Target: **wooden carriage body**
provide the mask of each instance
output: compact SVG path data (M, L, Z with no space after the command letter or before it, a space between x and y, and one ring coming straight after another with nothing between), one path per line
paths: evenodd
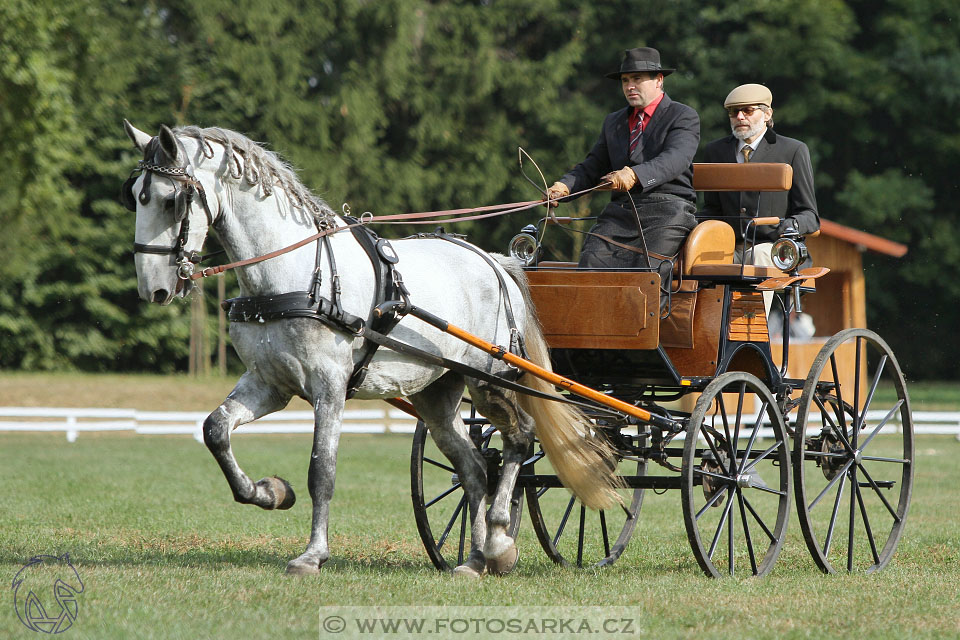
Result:
M783 354L774 355L780 344L771 345L762 295L755 286L766 279L787 275L772 267L734 264L735 237L731 225L714 219L701 222L689 235L675 264L668 314L660 318L660 275L654 271L594 271L577 269L575 263L544 262L527 272L532 294L558 371L595 383L620 384L636 383L695 389L725 371L748 371L775 388L787 372L779 367ZM694 186L700 191L775 191L789 189L793 179L790 165L758 163L749 165L731 164L694 164ZM804 291L814 291L814 280L803 282Z

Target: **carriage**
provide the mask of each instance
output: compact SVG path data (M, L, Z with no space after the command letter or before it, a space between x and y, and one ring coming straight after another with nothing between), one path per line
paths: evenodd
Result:
M670 298L663 318L657 302L661 293L660 274L653 268L621 271L581 270L573 263L538 261L543 225L572 223L570 218L545 218L513 239L510 252L524 261L539 316L550 345L554 370L617 400L648 410L657 420L646 420L608 407L602 398L592 400L595 431L614 445L621 483L622 506L593 512L564 490L539 447L532 447L519 475L512 501L510 530L514 536L519 528L524 498L532 527L545 553L558 564L586 567L612 565L624 551L636 528L646 490L680 489L685 530L696 561L707 575L764 575L772 569L783 544L794 499L802 535L817 567L825 572L882 569L890 560L901 536L910 501L913 475L912 421L904 377L889 346L874 332L857 328L840 331L825 343L804 380L788 377L790 322L826 268L800 268L806 255L802 237L786 237L774 245L774 267L733 264L735 237L727 222L703 220L689 236L662 293ZM411 456L412 499L418 532L436 569L447 570L463 562L469 521L457 475L432 452L426 427L417 424ZM790 189L791 167L783 164L694 164L694 186L699 191L773 191ZM469 434L487 462L489 486L495 486L500 461L495 429L467 403ZM776 296L772 313L782 317L779 337L769 331L762 292ZM754 224L775 224L780 221L759 219Z
M305 551L287 564L288 573L317 573L329 557L327 527L343 408L347 397L390 399L422 418L413 439L411 474L415 518L428 554L437 568L472 576L510 571L515 565L523 496L538 541L552 560L581 567L616 562L636 529L645 492L680 489L686 533L699 566L710 576L769 573L782 547L795 498L803 537L820 570L879 570L889 562L902 535L914 478L912 422L904 378L892 351L878 335L863 329L847 329L827 341L804 379L788 377L790 320L826 269L804 268L803 238L786 236L774 245L777 269L733 264L734 235L727 223L707 220L692 231L666 283L656 268L584 272L571 264L539 262L535 237L522 232L514 249L528 263L524 272L513 259L491 256L449 234L423 234L392 243L368 231L369 221L341 217L303 186L287 164L243 135L218 128L161 129L154 137L125 122L125 132L144 156L121 190L121 202L137 214L134 248L140 297L162 305L189 293L192 281L237 268L241 297L225 301L234 347L248 368L228 397L203 423L204 441L220 466L236 501L269 509L289 509L296 499L290 484L274 475L254 482L240 467L232 451L231 432L238 426L284 407L296 395L314 406L315 425L308 477L312 508L311 535ZM772 191L790 188L790 166L757 164L695 165L694 184L699 190ZM197 270L205 237L213 230L233 263ZM783 311L782 343L772 342L763 295L772 296ZM411 214L374 217L373 222L413 222ZM471 413L465 421L459 412L467 388Z

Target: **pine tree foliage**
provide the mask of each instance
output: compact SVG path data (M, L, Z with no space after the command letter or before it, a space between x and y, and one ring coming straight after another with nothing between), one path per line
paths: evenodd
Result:
M139 158L120 127L124 116L146 132L164 125L226 126L263 142L297 167L304 182L334 207L388 214L536 199L540 193L518 170L518 146L528 151L544 174L525 161L524 170L534 183L551 182L583 157L598 135L603 116L624 104L618 84L605 78L625 48L654 45L677 71L666 79L667 93L700 111L703 144L729 132L721 100L737 84L760 81L773 89L776 130L804 140L811 147L822 216L910 245L903 260L867 255L869 323L888 337L912 377L956 377L959 279L944 276L960 268L960 246L956 241L957 166L960 156L960 4L946 0L788 0L604 2L562 0L210 0L5 0L0 6L0 225L0 367L29 369L172 370L185 368L189 306L158 307L138 301L131 250L134 217L116 202L119 186ZM513 217L465 223L455 228L489 250L502 250L509 237L543 212L532 211ZM598 197L568 205L567 213L596 213L606 198ZM579 241L552 230L547 242L567 255ZM381 230L393 238L413 231L409 226ZM917 346L937 343L938 353Z

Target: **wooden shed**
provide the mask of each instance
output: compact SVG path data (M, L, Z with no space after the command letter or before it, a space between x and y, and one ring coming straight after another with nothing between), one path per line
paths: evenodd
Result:
M802 340L791 338L788 377L805 378L817 353L830 336L846 328L866 328L866 298L862 254L867 250L898 258L908 252L905 245L821 218L821 231L818 236L807 238L806 243L815 266L823 266L831 269L830 273L816 281L817 293L805 296L802 301L803 311L811 315L816 330L813 338ZM779 345L771 345L775 360L779 365L781 352Z

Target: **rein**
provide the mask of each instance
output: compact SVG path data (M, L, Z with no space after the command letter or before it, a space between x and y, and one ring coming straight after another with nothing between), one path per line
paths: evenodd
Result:
M226 271L265 261L295 250L322 238L338 232L369 224L435 224L447 222L457 222L482 219L514 213L545 205L547 201L537 200L471 208L374 216L368 212L360 216L360 223L324 229L291 245L263 255L222 265L206 268L200 271L191 273L184 279L195 280L220 274ZM580 195L596 189L595 187L571 195ZM438 220L433 219L442 216L459 216ZM475 213L482 212L477 215L458 215Z
M195 267L208 257L186 249L189 232L189 212L195 196L199 194L201 203L211 226L214 222L203 185L188 170L188 166L172 166L141 160L122 187L121 200L126 208L137 211L132 188L138 172L146 172L148 180L151 174L157 174L169 178L175 185L175 214L180 223L180 228L173 246L134 243L134 253L143 253L164 255L172 254L177 257L177 273L180 280L190 281L217 275L227 271L265 261L280 256L335 233L370 224L409 224L414 225L462 222L500 216L527 210L542 205L547 207L551 218L555 217L550 209L555 200L535 200L477 207L375 216L368 211L360 216L360 222L337 227L322 228L316 233L286 247L258 256L196 271ZM148 191L149 184L145 183L139 198L144 204L149 200ZM578 196L608 185L603 184L569 195ZM618 245L613 239L603 238ZM187 188L181 189L179 184L184 184Z

